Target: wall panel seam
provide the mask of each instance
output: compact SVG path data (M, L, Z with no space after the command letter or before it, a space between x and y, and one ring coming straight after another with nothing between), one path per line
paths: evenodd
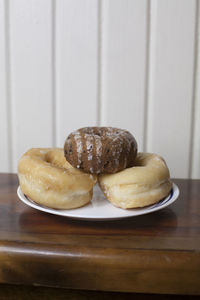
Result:
M13 109L12 105L11 84L11 61L10 34L10 0L4 0L4 4L5 12L4 10L5 18L5 68L6 75L5 73L6 83L6 90L7 118L8 138L8 172L13 172L13 143L13 126L12 109Z
M98 0L98 14L97 12L98 18L98 30L97 34L98 38L98 43L97 48L98 46L97 63L97 125L99 126L101 125L102 113L101 109L102 101L102 78L102 1L100 0Z
M144 105L144 112L143 138L143 151L147 152L147 122L149 106L148 104L149 96L149 71L150 53L150 34L151 34L150 30L151 14L150 15L151 7L151 0L147 2L146 15L146 53L145 72L145 86Z
M200 28L200 24L199 5L199 0L196 0L195 11L196 9L195 20L195 29L194 46L194 50L193 71L193 83L192 100L191 121L190 141L189 162L188 178L193 178L194 176L194 167L195 163L194 161L195 157L194 153L195 149L194 150L195 136L197 128L195 128L195 112L197 108L198 94L198 84L199 76L198 72L200 61L199 62L200 57L199 50L200 52L199 45L200 41L199 39L200 31L199 33Z
M99 0L101 5L101 65L100 63L101 67L100 73L101 77L100 82L100 113L99 111L100 117L100 125L106 126L107 121L106 108L106 99L105 95L106 91L106 84L105 86L106 80L106 73L105 69L106 63L106 40L107 26L106 22L107 14L106 15L108 8L109 2L105 2L104 0Z
M149 33L148 50L148 61L147 59L148 66L147 70L148 74L147 73L147 78L146 97L146 110L145 115L146 113L145 136L145 144L144 142L145 148L144 146L145 151L152 151L151 148L151 143L152 133L151 122L153 117L152 113L153 107L153 101L154 83L154 79L155 57L156 35L157 19L156 21L157 15L156 16L157 4L157 0L153 0L149 1L149 18L148 22L149 30L148 35Z
M51 67L52 75L52 146L55 147L57 143L57 138L56 134L57 130L56 105L56 61L56 0L52 0L51 8L52 8L51 20L52 24L51 28L52 32L51 39L51 55L52 55L51 59L52 69Z

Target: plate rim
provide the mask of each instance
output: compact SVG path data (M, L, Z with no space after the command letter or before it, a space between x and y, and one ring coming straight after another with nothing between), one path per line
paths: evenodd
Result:
M180 190L176 184L172 182L172 187L171 191L169 195L163 199L160 199L163 201L169 197L171 198L166 201L166 202L158 206L156 206L159 202L152 204L149 208L144 211L145 207L140 209L142 210L140 212L138 209L137 214L124 215L118 216L108 216L110 217L104 216L93 216L95 217L90 216L78 215L74 214L70 214L70 209L69 211L69 215L65 215L67 210L64 210L65 214L62 213L62 210L58 210L51 208L45 207L38 204L27 197L22 191L19 184L17 190L17 194L20 200L28 206L33 208L34 209L47 213L59 216L66 217L73 219L81 220L100 221L113 220L117 220L127 218L135 217L146 214L152 213L159 210L163 209L168 206L170 205L177 200L180 194ZM107 200L112 207L115 206L112 204ZM117 207L116 207L116 209L122 209ZM80 208L82 207L78 208L76 209L82 209Z

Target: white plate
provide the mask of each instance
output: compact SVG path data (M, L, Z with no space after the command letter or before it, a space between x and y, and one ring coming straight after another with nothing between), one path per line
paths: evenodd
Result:
M88 204L80 208L67 210L62 210L49 208L38 204L33 201L24 195L19 186L17 191L18 197L26 204L31 207L41 211L57 215L79 219L98 220L105 220L118 219L136 216L146 214L163 209L171 204L178 198L179 194L179 189L176 184L173 183L173 187L171 192L168 197L164 198L159 202L153 205L144 208L132 209L124 209L118 208L112 205L105 197L98 186L97 184L94 188L93 197L92 201Z

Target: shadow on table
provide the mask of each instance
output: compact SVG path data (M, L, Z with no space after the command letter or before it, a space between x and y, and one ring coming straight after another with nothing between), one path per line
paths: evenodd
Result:
M19 222L20 230L24 232L36 232L66 234L72 233L79 234L96 234L94 235L103 234L113 234L111 235L119 234L142 233L154 235L163 233L167 231L168 233L176 230L177 224L177 215L172 209L168 208L148 214L134 217L129 217L124 219L114 220L99 221L83 220L74 219L67 217L57 216L42 212L29 208L27 208L19 217Z

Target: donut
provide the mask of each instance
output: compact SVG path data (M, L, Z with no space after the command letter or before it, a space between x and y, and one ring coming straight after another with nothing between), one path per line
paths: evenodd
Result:
M64 154L66 159L71 165L88 173L96 174L109 173L115 173L120 171L128 167L132 167L134 163L137 153L137 144L135 139L132 134L125 130L120 129L111 127L85 127L77 130L71 133L67 138L64 145Z
M92 199L93 187L96 182L96 178L95 175L88 174L76 169L67 162L65 158L63 149L55 148L34 148L27 151L20 159L18 163L18 175L21 191L28 197L35 202L45 206L57 209L70 209L80 207L88 203Z
M144 207L155 203L159 201L163 198L167 196L172 188L172 184L170 180L170 176L168 168L163 158L158 155L149 153L138 153L137 158L136 156L135 166L124 170L115 174L103 174L98 176L98 182L107 199L114 205L123 209Z

